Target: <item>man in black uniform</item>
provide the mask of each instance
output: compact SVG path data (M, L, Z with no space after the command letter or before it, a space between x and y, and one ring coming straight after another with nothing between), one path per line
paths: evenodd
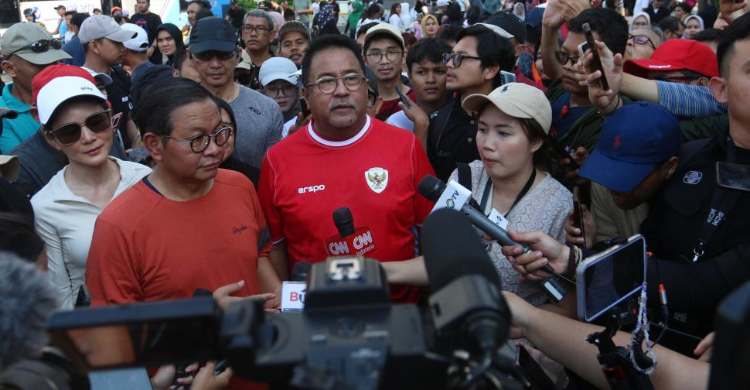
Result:
M474 120L461 106L462 99L472 94L488 94L501 84L500 70L512 72L515 65L515 55L511 43L485 26L472 26L461 31L451 54L443 59L448 69L446 88L454 93L453 99L446 105L431 115L427 138L427 153L433 168L440 179L445 181L456 167L457 162L469 163L480 158L475 141L477 126Z
M238 5L238 0L230 0L230 6L225 17L225 19L231 23L235 31L239 31L242 27L245 13L248 12L242 7Z

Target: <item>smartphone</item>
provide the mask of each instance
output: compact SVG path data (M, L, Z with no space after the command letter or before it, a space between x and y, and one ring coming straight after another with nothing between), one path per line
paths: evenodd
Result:
M594 71L598 70L601 72L601 76L599 80L601 88L606 91L609 90L609 87L599 55L598 51L595 44L593 35L589 24L585 22L582 26L586 40L588 44L591 49L593 56L592 67Z
M579 45L578 46L578 52L580 57L584 57L585 53L589 48L589 46L588 42L584 42Z
M401 100L401 101L407 109L411 109L411 105L409 104L407 99L406 97L401 91L399 87L396 87L395 89Z
M584 221L582 209L582 204L580 198L580 190L579 186L574 186L573 191L574 218L577 229L578 227L581 231L581 235L584 239L584 244L578 247L584 248L586 247L585 236Z
M303 98L301 99L300 100L300 109L303 115L303 119L307 118L310 114L310 111L307 104L305 99Z
M721 187L743 191L750 191L750 166L740 164L724 162L718 162L716 166L717 178L717 184Z
M503 85L516 82L516 76L514 73L505 71L501 71L502 82L502 86Z
M530 384L529 388L533 390L555 390L556 386L552 380L543 370L539 364L535 361L524 347L519 345L517 348L515 358L515 366L520 375Z
M555 153L557 154L559 158L568 158L569 162L565 169L571 171L576 170L581 168L571 155L575 150L573 147L564 144L559 141L551 136L550 135L549 139Z

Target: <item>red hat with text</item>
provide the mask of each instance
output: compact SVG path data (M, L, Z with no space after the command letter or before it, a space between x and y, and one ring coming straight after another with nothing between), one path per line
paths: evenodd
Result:
M719 77L719 71L716 55L710 47L698 41L683 39L671 39L661 44L655 51L649 59L633 60L627 60L624 65L624 71L633 75L645 78L649 71L664 72L669 72L683 70L691 71L707 77Z

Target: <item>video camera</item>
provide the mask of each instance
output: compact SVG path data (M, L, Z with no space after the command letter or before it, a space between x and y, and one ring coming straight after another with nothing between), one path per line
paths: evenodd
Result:
M392 304L384 272L377 261L360 257L330 258L324 263L314 264L309 275L304 311L298 312L269 313L264 310L262 301L251 299L233 303L223 312L211 296L183 300L104 307L56 313L48 325L52 338L82 372L123 367L152 366L225 359L237 376L267 382L274 388L335 389L507 388L522 388L512 372L513 356L501 356L499 347L508 338L510 313L501 293L499 277L474 230L463 215L453 210L440 210L429 217L423 229L423 244L432 291L427 309L411 304Z

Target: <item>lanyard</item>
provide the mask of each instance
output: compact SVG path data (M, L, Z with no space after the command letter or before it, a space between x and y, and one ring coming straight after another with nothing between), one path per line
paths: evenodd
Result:
M697 262L704 254L706 248L712 237L726 218L726 215L732 208L741 196L741 192L737 190L728 190L722 187L717 186L717 188L713 195L710 208L707 216L704 221L699 234L697 243L693 250L694 254L692 261ZM735 147L731 138L727 137L727 162L734 162L736 152Z
M481 202L480 207L485 213L485 215L489 215L492 208L490 199L492 199L490 195L492 190L493 184L492 186L491 178L488 177L487 183L483 194ZM514 201L512 205L508 211L504 215L505 218L520 200L525 196L532 186L536 177L536 168L533 168L530 177L523 188Z

